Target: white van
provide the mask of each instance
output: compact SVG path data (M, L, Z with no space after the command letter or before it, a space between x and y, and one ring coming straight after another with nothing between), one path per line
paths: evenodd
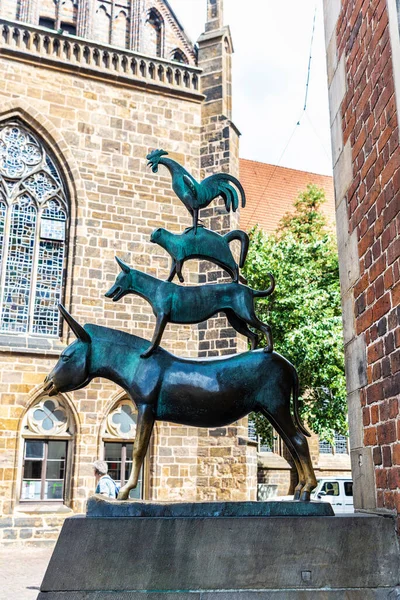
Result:
M327 477L325 478L318 479L318 484L315 490L311 494L311 499L331 503L335 514L348 513L354 513L353 494L353 483L350 478L340 477Z

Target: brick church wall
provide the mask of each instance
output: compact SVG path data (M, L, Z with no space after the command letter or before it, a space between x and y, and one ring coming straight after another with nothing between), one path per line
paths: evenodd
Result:
M161 165L157 175L147 169L145 157L150 149L164 147L198 179L220 169L238 173L238 138L236 130L225 116L209 115L205 121L203 96L193 85L181 91L176 83L152 90L153 82L135 84L122 69L122 58L116 75L109 66L90 72L77 72L78 61L48 56L43 45L37 53L17 49L0 47L0 123L17 118L38 135L52 154L65 178L71 203L71 227L64 303L77 320L121 329L148 339L152 338L155 322L150 306L138 297L128 296L116 304L104 298L104 292L112 285L119 270L114 258L116 254L131 265L161 279L167 279L171 259L161 248L149 242L150 233L160 225L176 233L184 230L191 222L190 215L171 189L171 176ZM245 421L228 427L209 431L162 423L156 425L145 470L145 497L157 500L254 499L256 486L256 452L247 442L247 427ZM20 349L12 336L0 336L0 515L0 536L5 541L35 541L55 538L65 514L25 514L18 502L21 484L23 442L20 430L25 413L40 395L44 378L55 363L64 345L73 341L74 335L64 326L62 339ZM88 387L64 396L73 414L75 435L71 477L65 505L75 512L84 512L86 498L95 490L91 464L101 453L105 416L121 396L121 389L109 381L96 379ZM181 356L197 356L202 327L168 325L163 337L162 346ZM238 226L237 218L225 220L218 210L210 225L220 231ZM185 264L185 279L188 284L199 283L199 262ZM201 152L207 142L214 157L214 171L205 171L201 161ZM231 351L236 349L235 333L223 338L223 345L218 345L218 335L210 334L216 354L225 349L225 340L229 339ZM219 327L219 319L213 319L208 330ZM228 331L225 323L220 331Z
M400 160L398 119L399 90L396 86L397 59L399 39L395 3L390 1L369 2L331 1L324 2L333 153L344 328L351 450L356 508L392 513L400 510L400 432L399 409L400 375L400 308L399 258Z

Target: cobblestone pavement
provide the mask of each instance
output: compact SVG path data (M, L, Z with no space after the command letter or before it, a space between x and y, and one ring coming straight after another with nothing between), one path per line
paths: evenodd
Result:
M0 546L0 600L36 600L43 577L48 563L54 547L24 547L10 546L8 547Z

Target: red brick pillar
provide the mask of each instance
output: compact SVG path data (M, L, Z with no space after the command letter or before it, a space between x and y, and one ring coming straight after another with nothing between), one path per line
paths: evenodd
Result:
M355 486L355 508L391 513L400 511L400 424L399 413L400 375L400 285L399 281L400 227L400 160L398 118L399 89L397 85L400 45L395 0L379 1L325 0L324 5L336 206L344 328L352 467Z

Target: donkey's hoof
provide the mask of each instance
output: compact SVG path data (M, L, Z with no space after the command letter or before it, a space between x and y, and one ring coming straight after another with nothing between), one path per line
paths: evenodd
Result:
M127 500L129 496L130 489L125 486L121 488L118 494L117 500Z
M296 490L294 494L293 500L296 501L300 500L301 490Z
M146 359L144 358L148 358L152 353L152 350L148 350L146 351L141 354L140 353L140 357Z
M305 501L310 501L310 492L308 491L303 491L301 494L300 500L304 502Z
M272 353L273 352L273 348L272 344L267 345L264 349L264 352L268 353Z

